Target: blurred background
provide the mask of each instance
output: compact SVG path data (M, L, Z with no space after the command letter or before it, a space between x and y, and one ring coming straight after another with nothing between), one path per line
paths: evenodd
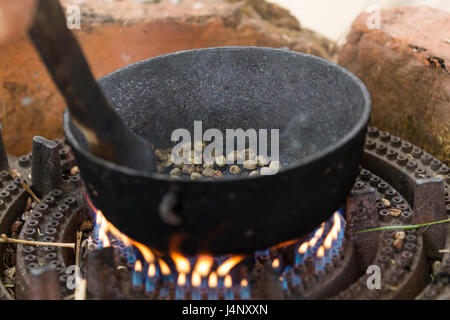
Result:
M303 26L309 28L322 34L335 41L341 40L349 30L352 22L356 18L360 12L364 11L372 5L377 5L381 8L389 8L401 6L420 6L424 5L445 10L450 12L450 1L446 0L353 0L340 0L338 1L332 0L310 1L304 0L269 0L289 9L299 20Z

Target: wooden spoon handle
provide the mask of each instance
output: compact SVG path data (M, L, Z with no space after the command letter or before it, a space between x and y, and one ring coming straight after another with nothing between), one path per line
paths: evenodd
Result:
M154 171L154 168L145 168L149 165L154 166L154 159L142 159L143 156L153 158L153 153L143 149L150 149L150 145L139 137L131 133L110 105L92 74L88 64L76 39L67 27L66 20L63 9L57 0L38 0L35 16L28 32L34 44L41 56L56 84L65 98L72 120L83 132L89 145L91 152L100 157L120 164L138 169Z

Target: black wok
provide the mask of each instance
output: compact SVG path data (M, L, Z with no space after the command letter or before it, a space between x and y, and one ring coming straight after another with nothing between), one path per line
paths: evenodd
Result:
M137 63L114 72L99 80L100 86L128 128L160 149L172 146L170 139L172 131L179 128L193 129L194 121L203 121L203 129L216 128L223 132L227 129L280 129L280 158L284 166L275 176L239 177L213 181L179 181L157 173L153 174L121 166L97 157L90 153L84 136L71 121L67 111L64 118L65 135L73 150L90 198L112 224L128 236L158 250L165 251L173 239L182 239L180 250L188 255L200 252L221 253L242 253L249 252L302 236L324 221L344 202L358 172L371 105L369 93L361 81L343 68L317 57L278 49L246 47L228 47L186 51L162 56Z

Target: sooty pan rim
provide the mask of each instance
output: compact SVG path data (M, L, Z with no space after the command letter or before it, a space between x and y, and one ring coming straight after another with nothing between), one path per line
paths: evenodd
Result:
M281 49L266 47L244 46L227 46L223 47L214 47L179 51L154 57L137 62L116 70L98 79L100 83L104 80L113 75L126 70L138 68L141 65L154 61L188 53L196 52L224 50L259 50L277 52L294 55L309 59L321 64L325 64L334 68L343 73L360 88L364 102L363 111L355 126L346 134L335 143L295 162L290 163L282 167L279 172L285 173L296 168L307 165L337 150L353 139L368 123L370 119L371 109L371 97L364 83L351 72L335 63L316 56L299 52ZM252 177L244 176L234 177L230 179L204 180L190 181L192 180L173 180L167 175L156 173L151 173L126 167L98 157L94 155L86 149L82 148L70 130L70 113L66 110L64 114L63 123L63 128L66 136L72 146L85 156L88 160L105 167L113 171L118 171L129 176L159 180L175 183L203 184L208 183L223 183L234 182L245 179L263 179L268 177L261 175Z

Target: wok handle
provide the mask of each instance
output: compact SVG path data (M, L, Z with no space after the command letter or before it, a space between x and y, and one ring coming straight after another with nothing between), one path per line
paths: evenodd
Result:
M157 166L149 143L136 135L132 134L113 109L94 78L78 42L68 28L63 9L57 0L38 0L34 18L28 32L35 46L39 52L52 77L65 99L73 122L84 134L89 145L91 152L98 156L122 165L147 171L154 171Z

